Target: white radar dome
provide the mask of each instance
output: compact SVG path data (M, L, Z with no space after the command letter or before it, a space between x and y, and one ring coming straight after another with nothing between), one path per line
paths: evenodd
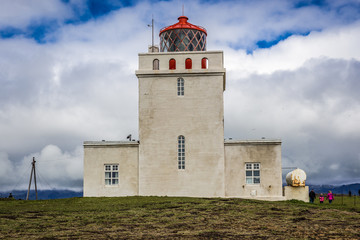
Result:
M290 172L286 175L286 181L289 186L297 187L304 186L305 186L306 177L306 173L301 169L298 168Z

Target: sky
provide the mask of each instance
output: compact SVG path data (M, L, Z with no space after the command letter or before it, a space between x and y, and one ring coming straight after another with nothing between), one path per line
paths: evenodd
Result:
M151 42L151 17L155 19L155 33L161 28L176 23L184 4L184 12L191 23L207 28L207 50L224 50L226 73L226 89L224 93L225 119L225 138L248 140L265 138L282 140L282 158L283 174L289 173L291 167L302 168L307 174L307 184L343 184L360 182L360 0L256 0L222 1L210 0L136 1L100 0L2 0L0 12L0 191L26 189L30 175L32 157L36 157L38 188L82 190L83 173L83 141L124 140L129 133L136 139L138 135L138 82L134 73L138 66L138 53L146 52ZM156 34L154 43L160 42Z

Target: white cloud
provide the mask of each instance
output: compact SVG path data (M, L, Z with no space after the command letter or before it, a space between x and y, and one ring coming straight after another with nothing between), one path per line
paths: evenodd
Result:
M293 36L268 49L258 49L251 54L246 54L244 50L235 50L227 48L225 52L226 54L226 66L232 77L241 76L246 76L253 73L264 74L269 74L281 70L294 70L302 66L308 60L312 58L317 58L324 57L344 59L360 59L360 50L357 46L360 38L360 21L345 27L330 28L319 32L313 32L307 36Z
M38 189L44 190L47 189L69 189L77 191L82 190L83 166L83 150L81 146L77 147L71 152L63 151L58 147L54 145L47 145L38 153L33 153L26 156L19 162L10 161L5 153L0 153L0 160L1 168L0 173L1 191L7 191L27 189L29 182L30 174L32 169L31 165L33 157L35 157L36 175ZM34 189L34 180L32 177L32 182L31 189Z
M10 184L11 183L15 181L13 180L16 180L14 173L14 169L13 164L8 157L8 154L4 152L0 152L0 183L3 183L0 185L2 185L5 183L9 184L8 187ZM3 185L2 187L2 188L4 187Z
M10 1L2 1L0 11L0 27L12 27L21 29L26 28L29 24L34 23L39 23L44 20L54 19L57 20L62 20L71 16L72 16L71 10L59 0L45 0L47 1L39 0L12 0Z

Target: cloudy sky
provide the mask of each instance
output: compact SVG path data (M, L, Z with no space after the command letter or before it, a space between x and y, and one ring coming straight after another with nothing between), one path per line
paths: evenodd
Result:
M134 73L137 68L137 53L146 52L151 40L151 29L146 25L151 23L151 15L155 17L155 33L161 28L176 23L184 3L185 14L191 23L205 27L208 32L208 50L224 50L227 73L227 88L225 92L225 137L236 139L282 139L282 157L283 167L300 167L308 173L308 184L338 184L360 182L360 0L307 0L179 1L61 0L5 0L1 2L0 17L0 191L27 188L32 157L36 157L39 189L56 188L82 190L83 158L82 142L86 140L125 140L129 133L138 138L138 102L137 79Z

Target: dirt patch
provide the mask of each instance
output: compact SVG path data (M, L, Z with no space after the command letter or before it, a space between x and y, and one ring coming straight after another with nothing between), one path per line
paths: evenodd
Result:
M308 220L307 218L303 217L296 217L298 218L293 218L292 221L296 223L297 222Z

